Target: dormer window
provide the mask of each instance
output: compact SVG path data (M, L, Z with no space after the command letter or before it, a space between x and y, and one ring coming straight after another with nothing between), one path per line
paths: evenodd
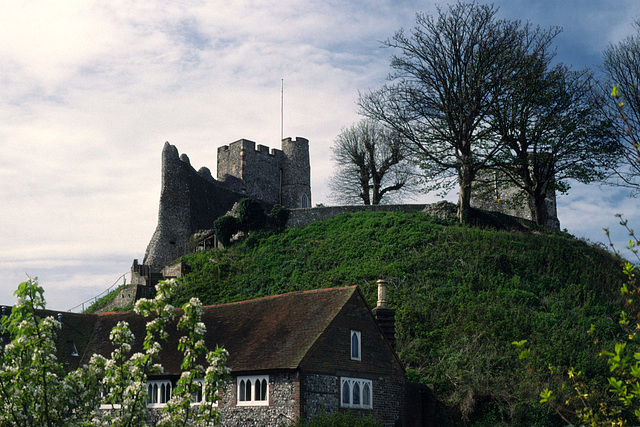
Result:
M71 356L79 356L78 352L75 345L73 341L67 341L67 345Z
M357 331L351 330L351 360L361 360L361 332Z

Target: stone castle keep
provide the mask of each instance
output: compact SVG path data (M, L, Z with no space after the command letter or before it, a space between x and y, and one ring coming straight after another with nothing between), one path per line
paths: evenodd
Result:
M254 198L264 204L267 209L277 204L290 208L305 208L311 206L309 143L307 139L299 137L295 139L287 138L281 141L281 149L274 149L243 139L218 148L217 157L217 179L213 178L209 169L204 167L196 171L185 154L179 155L177 148L167 142L162 151L162 180L158 224L146 251L143 266L134 261L133 270L137 270L137 274L148 277L159 272L167 265L193 248L192 236L199 231L212 229L214 220L230 211L235 203L246 197Z

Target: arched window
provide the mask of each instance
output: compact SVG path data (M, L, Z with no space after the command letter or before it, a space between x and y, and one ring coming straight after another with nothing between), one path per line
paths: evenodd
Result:
M358 382L355 382L353 386L353 393L352 404L355 405L360 405L360 386Z
M259 400L266 400L267 392L267 383L266 379L263 379L261 382L261 399Z
M352 329L351 334L351 359L354 360L361 360L361 333L358 331L353 331Z
M147 386L148 397L147 398L147 405L160 405L164 406L171 399L172 389L172 385L171 380L166 379L162 380L152 380L148 381Z
M349 405L350 403L350 390L349 383L350 382L346 381L343 383L342 392L342 401L343 405Z
M257 380L255 386L255 395L254 400L259 401L259 400L263 400L261 393L262 389L261 386L261 381L259 380Z
M269 405L269 391L268 389L269 379L268 375L261 375L257 376L246 376L237 378L238 395L238 399L237 403L239 406L264 405L264 406Z
M365 383L363 387L362 400L362 405L366 407L370 407L371 405L371 389L369 383Z
M244 401L246 400L245 393L245 382L243 379L240 383L239 388L239 401Z
M166 403L170 401L172 392L172 388L171 383L167 383L164 387L165 387L164 399L163 400L161 403Z
M245 393L246 399L247 401L251 401L251 395L252 397L251 388L252 383L251 380L247 380L246 383L246 389Z
M341 393L340 406L343 407L355 408L372 409L372 380L364 379L341 377Z
M306 193L304 193L301 195L300 202L300 208L309 208L309 201L308 197Z

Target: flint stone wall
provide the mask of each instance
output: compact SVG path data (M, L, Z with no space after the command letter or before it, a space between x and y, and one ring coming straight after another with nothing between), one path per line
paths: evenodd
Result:
M326 375L314 374L305 376L301 384L303 384L302 391L304 402L303 412L307 418L311 418L322 413L329 413L335 411L339 406L339 379L334 375Z
M228 383L219 406L221 414L222 426L227 427L268 426L286 426L294 423L299 413L299 379L297 373L269 373L269 406L237 406L237 381L235 377Z

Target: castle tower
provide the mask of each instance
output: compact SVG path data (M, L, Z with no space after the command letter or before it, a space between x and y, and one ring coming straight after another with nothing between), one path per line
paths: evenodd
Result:
M252 141L242 139L218 148L217 165L217 180L232 190L272 205L279 204L289 208L311 207L311 201L309 143L307 139L299 137L295 139L287 138L282 141L281 150L273 149L269 153L269 148L262 145L257 145Z
M308 208L312 206L310 179L309 140L298 136L296 139L288 138L282 140L282 151L285 157L281 171L281 205L292 208Z

